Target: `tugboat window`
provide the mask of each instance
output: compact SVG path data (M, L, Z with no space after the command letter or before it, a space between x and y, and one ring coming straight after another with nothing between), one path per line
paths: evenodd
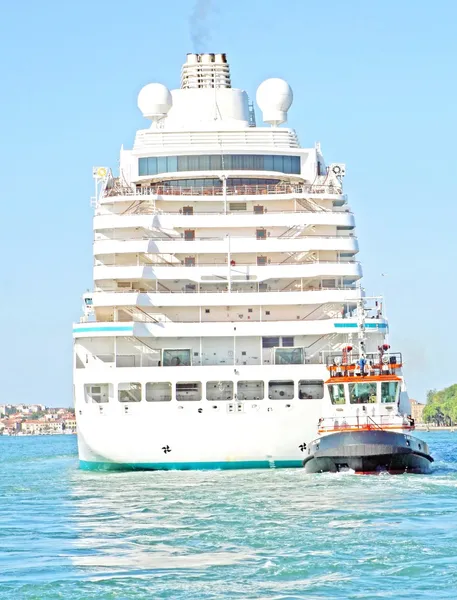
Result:
M361 382L359 383L349 384L349 389L350 403L355 404L376 403L377 399L377 386L376 382Z
M381 382L381 403L393 403L397 401L398 392L399 388L399 382L395 381L389 382Z
M345 404L345 399L344 384L334 384L328 386L331 400L332 404L336 405L337 404L342 405L340 404Z

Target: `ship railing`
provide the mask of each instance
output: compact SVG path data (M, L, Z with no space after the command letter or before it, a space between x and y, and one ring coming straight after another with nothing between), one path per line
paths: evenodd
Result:
M228 268L227 262L215 263L195 262L195 264L186 264L183 262L176 263L168 262L142 262L118 263L105 264L97 260L94 262L94 266L101 267L161 267L184 267L188 268L203 267L215 267L213 268L223 267ZM303 266L313 264L360 264L359 261L351 260L315 260L310 258L307 260L305 259L301 262L291 262L287 263L283 261L279 262L270 261L261 264L250 262L251 263L240 262L233 260L231 264L232 271L236 271L236 267L255 267L278 266Z
M262 366L270 369L276 366L294 366L299 370L301 366L311 364L321 364L317 357L309 357L305 355L304 361L299 363L293 363L275 362L274 358L244 357L242 362L238 358L234 361L233 357L228 355L215 357L210 353L203 352L202 357L193 357L190 365L185 363L178 365L163 365L161 359L161 350L158 348L156 352L146 353L134 353L111 355L87 355L81 359L78 355L76 358L76 369L108 368L141 368L145 367L164 368L164 369L188 367L223 366L235 367L240 365L247 366Z
M191 294L202 293L206 293L211 294L218 293L243 293L282 292L286 293L316 291L342 291L346 290L355 291L357 290L356 284L352 285L333 287L303 287L303 290L298 283L297 288L290 289L278 288L267 285L258 284L252 289L241 289L234 287L237 284L232 283L232 288L230 292L222 287L215 289L208 290L204 289L197 289L197 286L188 286L178 290L164 289L149 289L140 287L136 288L111 288L97 289L92 293L140 293L155 294L168 293L172 294L193 293Z
M320 433L329 432L349 430L373 430L399 428L397 429L410 428L414 425L410 418L401 417L395 414L384 414L374 415L360 414L351 416L325 417L320 419L318 429Z
M213 216L240 215L254 215L259 216L263 214L306 214L320 212L318 213L333 214L338 213L353 214L346 204L339 207L334 207L331 209L323 209L321 212L311 208L295 208L279 210L275 210L264 208L263 212L256 212L253 210L231 210L228 208L227 212L219 210L209 211L195 211L191 213L187 213L180 209L174 211L169 209L158 208L146 200L144 200L134 207L130 207L123 212L117 214L110 211L104 212L98 209L97 216L103 215L116 216L120 214L120 216L133 215L158 215L162 216L173 215L180 215L189 217L207 215Z
M365 374L374 374L377 372L383 373L389 371L394 371L402 366L402 353L386 351L370 352L363 355L353 351L344 352L330 353L326 356L326 364L332 376L351 375L358 371L361 365L361 360L364 360L365 370ZM380 314L379 318L383 318Z
M341 196L343 192L342 188L338 186L311 184L279 184L277 185L249 185L227 186L225 193L226 196L241 196L279 194L285 194L292 195L297 194L304 195L308 194L317 195L336 195ZM167 185L153 185L149 186L138 186L133 189L129 187L105 189L104 197L119 196L220 196L224 196L224 190L222 186L212 186L190 187Z
M140 236L119 237L115 236L111 237L104 237L96 236L94 239L95 242L104 241L112 242L113 241L132 242L145 240L153 242L158 241L179 241L177 242L185 241L189 243L195 241L211 242L216 241L228 241L228 236L196 236L191 239L185 239L184 233L173 236L173 237L164 235L154 235L154 237L144 235ZM334 236L330 235L308 234L302 236L298 236L294 238L285 238L280 235L268 235L266 239L280 239L284 240L291 239L299 239L301 240L310 238L339 240L344 239L357 239L355 235L346 236L340 235ZM230 240L243 239L250 239L243 235L230 235Z

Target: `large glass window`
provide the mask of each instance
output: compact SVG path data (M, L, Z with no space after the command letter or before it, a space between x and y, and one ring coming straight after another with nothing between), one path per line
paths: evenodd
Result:
M215 401L216 400L233 400L233 381L209 381L206 385L206 396L207 400Z
M323 380L300 380L298 384L299 399L322 399L324 396L324 384Z
M329 384L328 387L329 392L332 404L337 405L345 404L345 399L344 384Z
M191 349L163 349L163 367L172 366L191 366Z
M350 403L353 404L376 403L377 397L377 382L359 382L349 384L349 391Z
M176 385L176 399L179 401L198 401L202 399L202 389L201 382L177 382Z
M119 383L118 388L118 400L121 402L141 402L141 384L136 382L134 383Z
M172 401L172 387L171 383L167 382L151 382L146 384L146 401L151 402Z
M389 382L381 382L381 403L393 403L397 401L399 389L399 381L393 381Z
M235 170L272 171L291 174L300 174L300 157L294 156L266 155L188 155L186 156L173 156L147 157L139 159L139 176L152 175L169 172L194 171Z
M285 380L283 381L269 381L269 399L276 399L289 400L294 398L294 380Z
M278 337L263 337L262 340L262 347L265 348L271 348L280 346L280 338Z
M239 381L237 389L237 399L246 401L251 400L262 400L264 397L264 381L253 381Z
M110 384L105 383L103 384L87 384L84 386L85 396L85 402L87 403L91 402L100 404L101 403L108 403L110 395Z
M296 347L292 348L275 348L275 365L286 364L304 364L304 348L300 347Z

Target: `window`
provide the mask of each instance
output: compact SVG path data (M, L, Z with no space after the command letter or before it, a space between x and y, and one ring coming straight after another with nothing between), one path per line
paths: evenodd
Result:
M136 382L134 383L118 383L118 398L119 402L141 402L141 384Z
M269 391L268 395L269 399L276 399L289 400L294 398L294 381L290 380L283 381L269 381Z
M350 403L353 404L376 403L377 396L377 392L376 388L377 386L376 382L360 382L349 384L349 391Z
M381 403L392 403L396 402L398 398L399 386L399 381L393 381L389 382L381 382Z
M202 398L202 389L201 382L177 382L176 385L176 399L179 401L200 401Z
M206 385L206 399L211 401L222 400L233 400L233 381L208 381Z
M101 403L109 403L109 384L86 384L84 387L85 402L87 403L91 402L100 404Z
M246 401L253 400L262 400L264 397L264 381L239 381L237 388L237 399Z
M257 265L259 266L263 266L267 264L267 257L265 256L258 256L257 259Z
M254 208L254 214L263 214L264 212L264 206L260 205L255 205Z
M185 230L184 233L184 239L187 241L191 241L195 240L195 230Z
M295 347L286 349L284 348L275 348L275 365L286 364L304 364L304 347Z
M183 210L183 215L193 215L193 207L189 206L184 206L182 210Z
M299 399L322 399L324 396L324 384L323 380L300 380L298 383L298 393Z
M263 337L262 340L262 347L265 348L271 348L280 346L280 338L278 337ZM269 314L269 310L265 312Z
M267 238L267 233L265 229L256 229L256 239L261 240L263 240Z
M343 384L329 384L328 387L329 392L332 404L335 405L340 405L345 404L345 393Z
M195 266L195 257L191 256L188 256L187 258L186 256L184 262L185 266Z
M205 310L205 314L209 314L210 313L210 309L206 308Z
M191 366L191 349L163 349L163 367L172 366Z
M300 157L294 156L270 155L242 155L231 154L227 155L195 155L148 157L140 158L138 164L139 176L155 175L159 173L187 171L244 170L257 171L274 171L291 174L300 174Z
M247 204L245 203L238 202L234 203L233 202L229 203L229 210L232 211L246 211L247 209Z
M172 401L172 387L171 383L167 382L151 382L146 384L146 401L153 402Z
M294 345L294 337L282 337L282 346L285 347L293 347Z
M322 287L325 288L335 288L336 286L336 280L334 279L323 279L322 282Z

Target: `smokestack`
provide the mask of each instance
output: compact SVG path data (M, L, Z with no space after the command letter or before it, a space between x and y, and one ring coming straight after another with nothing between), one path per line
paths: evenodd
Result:
M230 68L226 58L226 54L219 54L209 53L199 54L187 53L186 63L183 65L181 75L181 89L208 88L231 88Z

